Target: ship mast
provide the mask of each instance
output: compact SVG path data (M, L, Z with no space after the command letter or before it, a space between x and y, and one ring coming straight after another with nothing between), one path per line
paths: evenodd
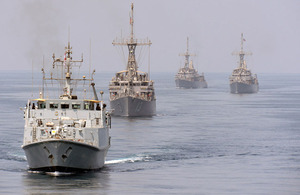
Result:
M243 37L243 33L241 33L241 49L239 53L240 61L240 68L245 68L246 69L247 68L246 65L244 58L245 54L243 50L243 43L245 40Z
M66 49L66 55L67 55L65 59L64 58L67 71L65 74L66 80L66 82L64 90L65 94L63 95L66 95L70 97L71 97L72 93L71 82L71 78L70 65L71 55L70 57L71 51L70 42L68 42L68 47L64 48Z
M234 52L231 54L235 55L239 55L240 60L239 61L239 68L247 69L247 66L245 60L245 55L252 55L252 53L250 52L244 52L243 47L243 43L246 41L243 36L243 33L241 33L241 50L238 52Z
M147 39L146 41L139 41L136 39L134 39L134 19L133 15L134 5L133 2L131 5L130 22L131 31L129 40L126 40L122 39L121 41L115 40L114 40L112 44L115 45L120 45L122 46L127 45L129 52L127 66L127 72L128 70L127 77L129 81L130 79L130 81L135 77L137 73L136 72L138 68L136 60L135 55L136 46L150 45L152 44L150 40Z
M184 53L178 55L183 56L185 56L185 63L184 68L187 69L188 69L189 65L189 57L191 56L195 56L195 54L193 54L189 53L189 37L187 37L187 51Z
M133 12L134 8L133 10L134 6L132 2L131 7L131 11L130 20L131 30L131 34L130 39L131 43L133 43L133 39L134 35L133 27L134 21Z
M74 79L75 78L71 78L72 72L72 68L75 67L80 67L83 61L83 57L82 55L81 60L73 60L71 56L72 52L72 48L70 45L70 41L68 41L68 45L65 49L64 59L59 58L55 58L55 54L54 53L52 57L53 59L53 68L57 68L61 67L64 70L61 78L56 78L52 77L52 72L50 78L45 78L45 76L43 76L43 80L54 80L62 82L64 82L63 93L60 97L62 99L72 99L73 93L72 95L73 90L72 85L73 85L78 81L93 81L93 77L86 79L84 75L82 79L78 78ZM72 80L73 81L75 82L73 84ZM44 74L44 69L43 72Z
M134 22L133 11L133 7L134 9L133 2L131 6L130 24L131 28L130 41L127 45L128 45L129 54L128 59L127 70L129 70L129 77L132 78L137 70L137 65L135 55L135 51L137 44L134 40L134 35L133 26Z

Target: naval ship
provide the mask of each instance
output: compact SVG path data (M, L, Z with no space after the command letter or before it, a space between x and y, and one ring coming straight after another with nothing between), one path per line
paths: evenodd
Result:
M100 169L104 164L107 152L110 147L110 139L109 130L111 126L111 118L103 101L98 99L92 75L90 79L84 76L81 78L73 78L74 69L81 67L83 60L72 60L70 42L65 49L64 58L55 58L55 54L53 54L53 70L47 78L44 69L42 69L43 77L43 89L37 99L29 99L24 111L25 126L23 143L22 147L25 152L30 171L40 171L52 173L82 171ZM88 83L88 86L93 89L91 93L91 98L85 98L79 99L73 91L78 87L78 83ZM44 97L44 85L49 86L54 82L58 82L60 97L52 99ZM83 93L85 97L87 92L85 88ZM55 89L50 90L52 93ZM100 92L101 96L104 92Z
M112 44L119 46L127 46L129 51L127 66L126 70L121 71L116 73L112 79L109 84L110 100L110 108L113 110L112 115L119 116L152 116L156 114L156 99L154 87L154 82L149 78L149 74L145 72L138 71L138 64L136 60L135 52L137 46L151 46L151 40L139 40L134 37L133 26L134 22L133 13L133 4L131 5L130 24L131 30L130 37L126 39L122 38L119 40L115 39Z
M238 68L234 69L232 74L229 79L230 81L230 92L235 94L252 93L257 93L259 89L259 85L257 77L257 75L252 75L251 71L247 68L246 61L244 60L244 56L247 55L251 55L251 53L247 53L243 51L243 43L245 40L242 32L241 37L241 50L237 53L234 54L239 55L240 61L239 59L239 64Z
M189 38L187 38L187 50L185 53L181 54L178 55L183 56L185 56L185 62L184 67L179 69L178 73L175 75L175 79L176 87L181 88L207 88L207 83L204 76L204 72L200 75L199 75L197 70L195 69L193 65L193 61L188 59L190 56L194 56L194 54L190 54L189 51Z

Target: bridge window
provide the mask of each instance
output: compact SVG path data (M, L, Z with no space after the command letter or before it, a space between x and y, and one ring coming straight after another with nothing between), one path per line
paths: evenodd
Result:
M80 109L80 104L72 104L72 109Z
M44 102L38 102L38 109L45 109L46 107L46 103Z
M69 109L69 104L63 103L61 105L61 109Z
M58 104L56 103L51 103L49 104L50 108L50 109L54 109L58 108Z
M84 109L87 110L89 109L89 103L84 103Z
M85 102L84 105L84 109L87 110L94 110L94 103L92 102Z

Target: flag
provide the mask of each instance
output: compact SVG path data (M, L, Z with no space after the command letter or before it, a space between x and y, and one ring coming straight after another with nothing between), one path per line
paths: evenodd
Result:
M63 63L65 67L66 63L66 53L64 53L64 63Z

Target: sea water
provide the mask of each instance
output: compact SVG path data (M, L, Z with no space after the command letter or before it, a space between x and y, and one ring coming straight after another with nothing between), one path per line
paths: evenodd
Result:
M176 89L174 79L175 73L152 73L151 76L155 83L157 102L157 115L153 117L140 117L136 118L118 117L112 117L111 140L111 147L108 152L105 166L100 171L75 174L45 174L28 171L26 158L21 148L24 128L23 112L19 108L24 107L28 99L38 97L38 92L41 88L41 81L36 78L32 79L31 72L0 72L0 194L157 194L300 194L300 74L258 74L260 89L257 94L247 94L241 95L229 93L229 73L205 73L208 84L208 89ZM109 106L108 97L108 83L115 73L101 73L95 76L96 89L105 91L103 98Z

